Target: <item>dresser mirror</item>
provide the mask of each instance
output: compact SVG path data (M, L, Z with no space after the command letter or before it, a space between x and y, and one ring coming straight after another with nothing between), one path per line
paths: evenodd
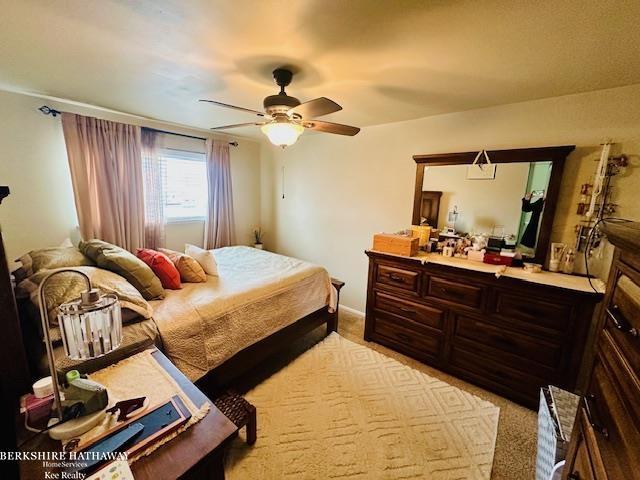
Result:
M545 263L565 158L573 150L573 146L487 151L486 153L470 152L413 156L417 166L413 215L413 225L429 225L447 236L455 238L470 235L482 235L503 240L506 245L514 247L526 260Z

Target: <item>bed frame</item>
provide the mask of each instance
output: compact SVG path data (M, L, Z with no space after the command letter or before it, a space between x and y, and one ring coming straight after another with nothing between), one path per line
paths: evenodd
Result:
M326 323L326 331L327 335L337 330L339 298L340 290L345 285L342 281L332 278L331 282L337 291L337 306L335 312L330 313L326 306L298 320L284 328L240 351L209 372L195 383L208 395L213 396L236 380L249 372L268 358L321 325ZM34 352L40 352L39 347L41 340L41 334L30 317L35 314L29 301L24 299L18 303L20 320L20 328L25 351L32 351L32 356L27 355L24 371L33 370L23 384L30 385L35 378L33 369L40 359L33 357Z
M235 380L243 376L262 363L268 358L321 325L326 323L326 334L337 331L338 323L339 296L341 288L346 284L342 281L332 278L331 282L337 291L337 303L336 312L330 313L326 306L300 319L286 327L275 332L269 336L240 351L212 370L196 382L197 386L210 396L214 396Z

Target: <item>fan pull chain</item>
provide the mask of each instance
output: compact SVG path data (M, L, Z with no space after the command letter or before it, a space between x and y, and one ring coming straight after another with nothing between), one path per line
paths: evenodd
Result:
M282 199L285 199L285 168L283 164L281 171L282 175L281 187L282 189Z

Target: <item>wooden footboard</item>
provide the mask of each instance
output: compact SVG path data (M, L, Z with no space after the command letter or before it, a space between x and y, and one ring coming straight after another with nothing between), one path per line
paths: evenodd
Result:
M338 325L339 293L345 283L339 280L331 278L332 282L338 293L336 312L329 312L326 306L298 320L292 324L280 330L250 346L240 351L220 365L212 370L195 383L210 396L227 386L233 381L248 373L263 361L321 325L326 323L326 334L337 331Z

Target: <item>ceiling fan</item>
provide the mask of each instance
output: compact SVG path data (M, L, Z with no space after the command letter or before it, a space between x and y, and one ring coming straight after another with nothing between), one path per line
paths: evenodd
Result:
M211 100L199 100L224 107L247 112L262 117L262 121L221 126L212 128L212 130L221 130L249 126L260 126L262 131L273 144L283 148L294 144L306 128L326 133L354 136L361 130L357 127L317 120L314 118L340 111L342 107L330 99L322 97L302 103L296 98L286 94L285 89L291 82L293 74L289 69L279 68L273 71L273 76L281 91L277 94L265 97L263 102L264 112L223 103Z

